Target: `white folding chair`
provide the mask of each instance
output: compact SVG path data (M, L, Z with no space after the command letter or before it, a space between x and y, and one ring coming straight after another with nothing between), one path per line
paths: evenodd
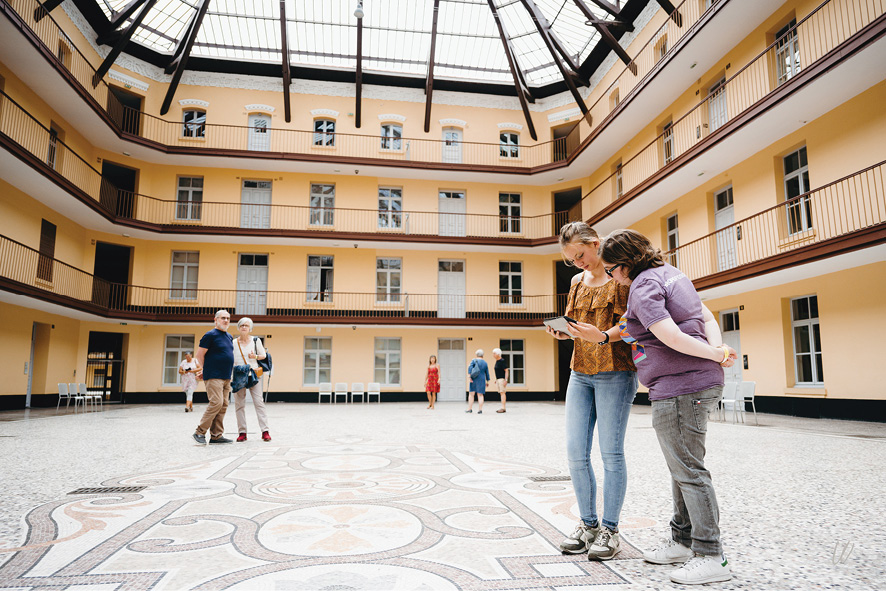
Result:
M87 398L79 393L79 387L77 383L68 383L68 390L72 399L74 400L75 404L75 413L77 410L77 405L82 403L84 407L84 411L88 411L86 404L88 402Z
M381 389L380 383L376 382L370 382L368 385L367 396L366 394L367 402L371 402L372 395L377 397L377 402L380 403L381 393L380 391Z
M332 384L327 382L319 383L318 403L322 403L322 399L324 396L328 396L328 400L331 404L333 401L332 388Z
M754 402L756 382L752 381L743 381L740 385L740 390L737 397L737 401L741 408L743 415L745 411L745 404L750 401L755 419L755 425L759 425Z
M358 382L351 384L351 402L354 403L357 396L361 397L361 403L365 403L366 401L364 385L363 383Z
M103 393L94 393L90 394L88 391L87 384L83 383L79 383L79 392L82 397L87 401L91 400L93 404L93 410L97 409L96 408L96 402L99 406L103 411Z
M57 405L57 413L60 407L60 403L62 399L66 399L66 409L68 408L70 403L71 397L67 383L58 383L59 397Z
M344 396L344 402L347 403L348 401L348 383L335 383L335 389L333 399L333 403L337 403L338 396Z
M736 422L738 402L736 399L738 388L738 382L727 380L725 381L722 398L720 403L721 415L725 422L726 417L726 413L730 411L733 413L733 423Z

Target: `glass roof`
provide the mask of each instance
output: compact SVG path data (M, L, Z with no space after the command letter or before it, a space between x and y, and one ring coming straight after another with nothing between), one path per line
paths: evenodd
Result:
M434 77L497 84L514 84L496 22L487 0L439 0ZM383 74L424 78L428 75L434 0L363 0L363 71ZM281 63L280 3L276 0L211 0L190 56L251 62ZM284 0L291 64L295 66L350 70L356 69L357 0ZM561 75L523 0L493 0L528 86L539 87L563 80ZM199 6L200 0L158 0L131 39L161 54L172 54ZM596 28L585 24L586 19L573 0L532 0L549 22L555 35L578 64L582 64L601 38ZM124 9L133 0L96 0L108 19ZM614 19L590 0L584 3L601 21ZM612 0L608 3L617 6L624 3Z

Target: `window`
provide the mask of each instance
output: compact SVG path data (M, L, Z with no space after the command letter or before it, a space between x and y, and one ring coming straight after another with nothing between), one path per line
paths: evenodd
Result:
M499 198L500 232L505 233L520 233L521 229L521 195L513 193L500 193Z
M623 169L622 162L620 161L615 164L614 170L614 198L618 199L622 197L624 193L623 186Z
M49 136L46 163L52 168L57 170L60 163L60 145L62 145L63 139L63 132L53 123L51 123L49 131Z
M506 132L504 133L500 133L500 157L505 158L519 158L520 154L519 141L519 134L510 132Z
M195 110L185 110L183 113L183 137L200 138L205 138L205 133L206 115L205 111Z
M522 262L499 261L499 282L500 304L522 304Z
M737 310L732 312L725 312L721 313L721 317L722 331L725 332L740 331L739 313Z
M402 147L402 126L395 124L385 124L381 126L381 149L388 150L400 150Z
M788 229L790 234L801 232L812 228L812 205L809 197L791 200L809 191L809 177L806 147L804 147L784 157L784 178L785 200L791 202L787 206Z
M316 146L322 146L335 147L335 121L323 119L318 119L314 121L314 131L313 144Z
M708 113L710 132L717 130L728 121L728 114L726 97L725 76L709 88L708 93Z
M197 299L197 294L199 263L199 252L173 251L172 256L172 263L170 289L170 299L188 299L192 300Z
M655 45L655 58L656 62L660 61L667 54L668 50L668 39L665 33Z
M379 187L378 202L378 228L393 228L398 229L402 227L403 216L402 211L402 189L398 188L391 188Z
M619 88L615 88L610 95L610 111L614 110L620 103L620 92Z
M823 385L823 362L822 358L817 297L813 295L792 299L791 304L793 343L796 385Z
M304 341L303 385L318 385L325 382L331 382L331 357L332 353L331 346L332 337L306 337Z
M520 339L501 339L499 346L502 352L502 356L508 363L510 369L509 382L510 385L525 385L525 365L524 340Z
M65 40L59 39L57 49L56 55L58 59L61 63L66 68L70 70L71 66L71 50L68 44Z
M332 226L334 222L335 192L335 185L331 184L311 184L309 225L317 225Z
M376 284L377 302L400 302L401 298L401 279L402 259L398 258L377 258Z
M663 165L666 165L672 161L674 157L674 147L673 126L673 122L669 122L663 126L661 138L662 146L662 151Z
M307 300L315 302L332 302L333 286L333 268L334 256L320 256L308 255L307 296Z
M41 230L36 278L50 283L53 278L53 263L55 251L56 235L57 227L43 218L41 226Z
M796 26L796 19L792 19L788 24L776 33L775 46L776 76L776 87L781 85L800 72L799 48L799 44Z
M401 338L375 338L374 369L374 381L379 383L384 386L400 386L401 352Z
M181 220L194 220L198 221L201 219L203 194L203 177L178 177L178 185L176 215L176 219Z
M674 214L668 217L666 222L667 228L667 245L666 249L669 253L667 256L667 262L675 267L679 267L679 257L677 252L674 252L679 245L678 214Z
M178 370L181 363L184 359L186 353L195 354L195 335L166 335L165 342L163 376L163 386L176 386L180 384L180 377Z

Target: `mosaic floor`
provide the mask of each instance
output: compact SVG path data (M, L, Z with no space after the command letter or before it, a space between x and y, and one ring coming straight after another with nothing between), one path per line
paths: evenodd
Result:
M27 515L27 540L0 569L0 588L28 590L80 589L273 589L284 590L407 589L448 590L591 588L631 582L619 571L618 561L641 557L628 543L614 562L589 562L584 555L563 556L556 546L577 519L570 513L574 500L569 482L534 482L529 476L552 476L551 470L430 447L376 445L362 440L339 439L311 448L276 447L101 483L110 487L146 486L141 492L69 495L65 499L36 508Z

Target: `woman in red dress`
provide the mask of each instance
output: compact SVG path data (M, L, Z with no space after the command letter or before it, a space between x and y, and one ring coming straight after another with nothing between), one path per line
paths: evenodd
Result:
M437 363L437 359L435 355L431 355L429 359L429 365L427 371L425 390L427 394L429 404L428 409L434 409L437 395L440 390L440 384L439 380L440 374L440 368Z

